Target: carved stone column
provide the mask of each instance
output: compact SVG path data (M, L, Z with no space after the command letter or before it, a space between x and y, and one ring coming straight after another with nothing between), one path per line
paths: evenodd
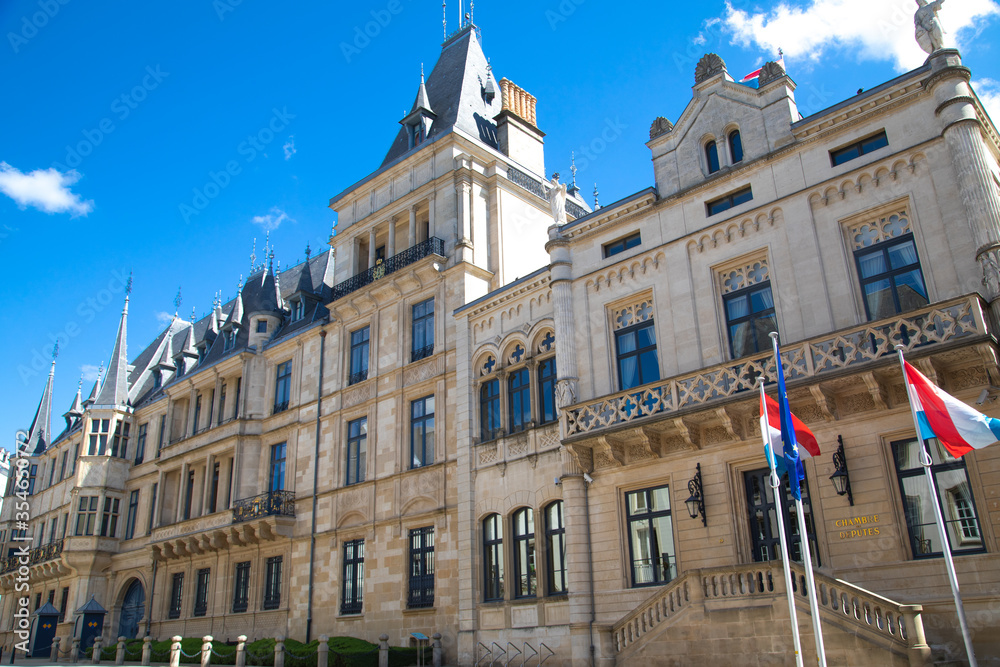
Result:
M409 212L408 241L408 247L414 247L417 243L417 229L416 225L417 205L410 205Z
M472 220L471 203L472 190L471 183L463 181L456 184L458 241L456 248L457 261L473 262Z
M552 297L555 318L557 379L556 394L557 406L560 410L578 401L578 373L575 347L576 343L575 325L571 285L571 271L572 267L568 240L561 235L557 226L553 225L549 230L549 240L545 247L550 256ZM565 437L565 433L561 433L561 437Z
M386 253L386 258L396 255L396 225L395 218L390 218L388 222L388 239Z
M376 231L374 227L369 232L368 261L368 268L374 267L376 259Z
M997 301L1000 296L1000 197L990 169L990 161L984 141L971 90L967 84L972 74L962 64L958 51L943 48L930 57L933 72L926 83L933 90L937 104L936 113L943 126L943 135L955 169L962 201L977 249L977 260L981 266L984 291L996 318Z

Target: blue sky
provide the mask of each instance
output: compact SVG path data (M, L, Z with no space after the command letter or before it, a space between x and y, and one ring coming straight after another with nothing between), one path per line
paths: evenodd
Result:
M9 0L0 5L0 91L0 252L7 277L2 283L0 430L5 448L12 447L16 429L29 426L44 385L54 339L62 344L56 372L54 424L58 433L82 373L88 392L98 365L109 358L129 271L135 273L127 340L133 357L162 329L181 288L181 316L207 313L217 292L229 299L248 270L253 239L261 259L266 231L283 268L324 247L336 217L326 206L328 199L378 167L415 95L421 63L431 70L443 37L441 4L424 0L380 0L350 4L300 2L281 5L245 0L121 3L103 7L77 0ZM538 124L546 134L546 168L568 174L571 151L577 152L578 183L588 196L597 182L603 205L649 186L654 182L646 142L651 121L660 114L675 121L689 100L695 62L705 52L719 52L737 80L783 49L802 114L811 114L918 65L925 59L913 40L912 1L820 0L777 5L639 2L481 0L473 14L497 77L507 77L538 97ZM981 98L1000 121L1000 9L994 0L948 0L940 13L951 43L960 47ZM451 0L447 8L448 32L458 27L459 5Z

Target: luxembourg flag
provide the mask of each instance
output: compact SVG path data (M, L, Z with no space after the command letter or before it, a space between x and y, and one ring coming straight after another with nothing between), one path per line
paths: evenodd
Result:
M956 398L944 392L910 364L904 361L908 395L916 413L922 437L938 439L952 456L959 457L975 449L981 449L1000 440L1000 420L989 417L975 410Z

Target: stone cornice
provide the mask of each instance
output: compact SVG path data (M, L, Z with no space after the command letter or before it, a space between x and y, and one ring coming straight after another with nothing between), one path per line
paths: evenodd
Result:
M551 281L551 275L549 271L545 271L536 276L532 280L516 283L495 293L493 297L478 304L465 315L470 320L490 310L520 297L527 293L546 287Z

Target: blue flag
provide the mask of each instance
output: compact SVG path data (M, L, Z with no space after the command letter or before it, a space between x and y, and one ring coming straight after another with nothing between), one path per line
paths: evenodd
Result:
M790 491L794 499L801 500L801 490L800 481L805 479L804 468L799 453L786 390L781 359L776 339L773 343L776 365L776 372L778 384L778 395L777 400L780 411L780 422L784 467L788 474Z

